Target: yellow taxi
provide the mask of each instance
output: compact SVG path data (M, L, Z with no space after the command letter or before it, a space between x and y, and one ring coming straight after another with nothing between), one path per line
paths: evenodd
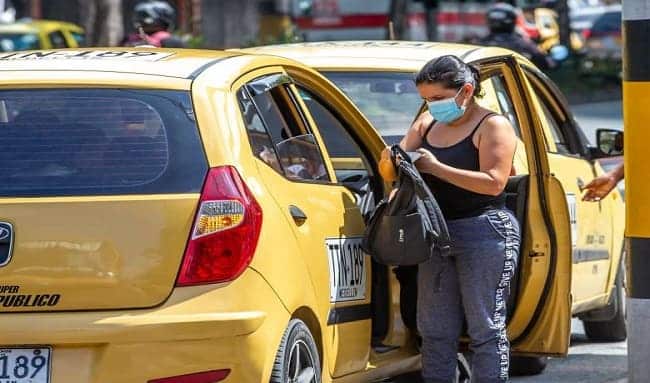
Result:
M171 383L256 382L370 382L419 368L416 336L405 324L409 314L400 304L400 285L392 269L375 264L360 248L365 218L387 191L376 168L385 143L379 132L338 87L310 67L287 58L251 53L141 48L100 48L2 53L0 59L0 194L0 374L3 380L20 383L115 382ZM579 205L576 175L591 164L578 156L559 153L566 149L548 135L547 121L532 111L542 108L525 74L529 64L505 51L455 45L409 49L400 57L416 52L428 57L445 52L480 61L485 76L500 81L507 91L524 96L509 98L522 140L511 194L526 231L516 297L508 330L519 355L561 355L567 352L570 315L606 306L612 292L619 258L617 233L605 236L606 227L595 210L612 211L613 195L599 204ZM399 94L411 98L406 81L397 81L390 92L384 82L372 88L386 98ZM420 60L390 57L393 66L409 62L416 69ZM354 74L372 75L367 67L350 71ZM417 115L420 101L414 98L411 115ZM332 64L355 62L333 56ZM554 113L566 111L558 100ZM372 52L355 46L354 53ZM408 71L389 71L392 77ZM592 237L573 236L571 230Z
M24 383L322 382L367 382L418 368L418 351L399 319L396 280L386 275L387 283L376 283L384 271L374 268L360 247L365 214L385 193L376 167L384 142L355 106L332 84L312 69L293 61L270 56L210 51L111 48L107 49L45 50L0 54L0 218L0 381ZM351 140L359 151L358 163L366 167L351 174L332 159L338 148L323 138L330 128ZM373 339L380 339L386 345L373 348ZM334 125L321 126L323 115ZM379 310L376 296L384 299Z
M621 154L614 145L620 132L605 130L598 131L598 147L590 147L558 88L527 60L512 52L499 48L423 42L377 41L346 41L290 44L252 48L243 51L283 56L299 61L318 70L347 94L389 144L398 142L416 117L425 107L414 85L414 74L430 59L446 54L453 54L480 67L484 94L479 103L509 118L519 138L514 164L514 172L507 186L508 205L516 214L522 228L522 248L509 306L508 334L512 344L513 370L525 374L541 372L545 366L545 355L566 355L569 343L571 316L583 319L587 336L593 340L610 341L625 339L624 280L621 266L624 228L624 202L618 191L597 203L581 201L582 187L603 170L595 159ZM340 140L336 150L330 153L335 164L352 169L363 168L354 151L339 137L331 137L331 141ZM330 123L322 116L322 127Z
M83 28L71 23L58 21L44 20L34 20L28 19L9 24L0 24L0 52L19 51L40 49L71 48L79 47L85 45L85 34Z

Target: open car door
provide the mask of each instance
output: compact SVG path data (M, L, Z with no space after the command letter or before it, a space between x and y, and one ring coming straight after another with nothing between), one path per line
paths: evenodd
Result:
M544 134L538 106L533 104L529 85L515 58L510 56L489 59L479 62L484 81L491 83L501 113L507 116L515 127L523 148L527 167L519 166L507 186L508 205L515 213L520 222L522 237L517 274L513 281L509 310L508 333L511 341L513 354L526 355L565 355L569 347L571 315L571 276L572 258L570 213L565 192L559 180L550 172L549 163L544 143Z

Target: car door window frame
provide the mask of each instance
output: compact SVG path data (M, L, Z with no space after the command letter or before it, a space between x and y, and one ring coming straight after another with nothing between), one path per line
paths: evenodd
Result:
M556 147L554 151L548 143L546 143L547 150L552 153L571 157L582 158L586 160L590 160L585 142L587 142L586 138L575 121L570 113L566 102L558 89L544 74L533 68L522 65L522 70L532 86L533 93L537 98L541 108L546 108L550 113L552 118L557 126L558 131L563 137L566 142L567 150L560 150ZM549 130L555 127L549 126Z
M249 140L249 146L255 157L261 160L267 166L269 166L290 182L296 182L318 184L331 184L335 183L335 179L327 166L328 161L323 152L318 136L307 122L300 104L296 100L295 95L291 88L293 81L286 73L273 73L259 76L248 81L235 92L240 109L240 113L245 113L241 108L241 97L240 92L245 92L261 122L265 129L265 133L272 146L273 152L275 159L279 161L279 168L272 165L261 159L254 149L251 141L247 121L243 121L246 127L247 137ZM325 172L324 179L293 178L288 176L286 170L282 164L278 150L277 145L269 129L269 123L265 118L255 98L257 96L280 89L281 88L281 95L284 99L283 101L289 106L288 110L283 110L278 105L278 109L284 119L291 118L303 135L310 135L312 136ZM270 95L273 101L277 106L277 102L274 95ZM287 132L292 134L289 138L300 137L291 132Z

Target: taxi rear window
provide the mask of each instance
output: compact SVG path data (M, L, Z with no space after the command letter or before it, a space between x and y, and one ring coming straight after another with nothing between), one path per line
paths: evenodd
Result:
M190 96L187 92L169 91L103 89L37 89L33 90L0 90L0 196L40 196L140 194L199 192L208 167L195 122Z

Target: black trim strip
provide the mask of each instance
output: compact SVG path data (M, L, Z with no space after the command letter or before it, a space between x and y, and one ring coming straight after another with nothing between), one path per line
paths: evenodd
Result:
M650 40L647 39L650 34L650 20L623 20L623 39L624 43L623 54L623 71L624 81L650 81L650 56L648 52L650 49Z
M578 263L609 259L609 251L601 249L593 249L575 248L572 253L572 260L573 264L578 264Z
M327 325L341 324L350 322L363 320L367 320L372 318L372 312L370 304L362 304L364 305L359 305L343 307L336 307L330 310L328 318Z
M626 249L627 293L630 298L646 299L650 299L650 238L644 238L628 237L626 240Z
M208 68L215 64L225 60L228 59L235 57L242 56L241 54L234 54L234 55L223 57L218 58L210 61L204 64L196 69L190 74L185 78L193 80L195 79L204 71Z

